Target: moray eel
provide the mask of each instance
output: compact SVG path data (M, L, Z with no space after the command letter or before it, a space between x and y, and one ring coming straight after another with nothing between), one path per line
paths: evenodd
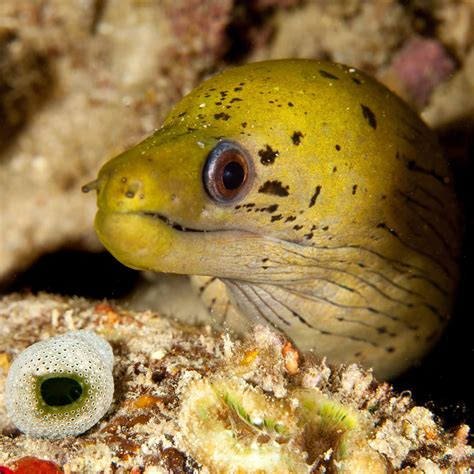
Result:
M255 63L229 69L207 80L182 99L154 134L104 165L95 184L98 192L98 211L95 223L100 240L118 260L133 268L210 277L200 281L203 295L211 291L210 305L215 304L214 313L231 326L242 329L248 320L269 324L288 335L301 350L311 350L333 362L359 362L383 378L393 377L421 358L434 343L449 319L458 273L461 223L450 171L431 131L401 99L375 80L352 68L323 61L291 59Z

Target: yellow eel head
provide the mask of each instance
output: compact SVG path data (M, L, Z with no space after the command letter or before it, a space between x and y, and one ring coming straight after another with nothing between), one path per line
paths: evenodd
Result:
M378 368L380 374L396 374L432 345L449 316L456 279L460 235L459 216L448 167L430 131L401 100L376 81L350 67L309 60L279 60L251 64L225 71L203 83L176 105L160 129L144 141L108 162L99 172L96 228L100 239L116 258L130 267L165 272L213 276L223 279L244 315L269 322L288 334L303 348L315 348L337 360L356 360ZM381 361L382 357L392 358L391 368Z

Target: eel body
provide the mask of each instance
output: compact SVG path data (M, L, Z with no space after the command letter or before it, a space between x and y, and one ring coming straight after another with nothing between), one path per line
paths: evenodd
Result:
M242 328L245 320L267 323L287 334L300 349L310 349L334 362L359 362L374 369L379 378L395 376L423 356L439 337L450 316L458 274L461 221L449 168L431 131L405 103L377 81L352 68L322 61L288 59L255 63L227 70L202 83L175 106L160 129L142 142L108 162L100 171L97 183L99 209L95 227L102 242L119 261L134 268L210 277L200 290L217 283L227 304L219 305L228 324Z

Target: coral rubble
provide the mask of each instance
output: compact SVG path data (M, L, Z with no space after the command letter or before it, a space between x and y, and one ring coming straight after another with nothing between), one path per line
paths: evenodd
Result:
M415 473L430 472L467 472L474 467L474 450L467 443L468 428L464 425L446 432L428 409L416 405L407 393L396 395L387 383L378 383L370 373L354 365L333 367L309 354L297 355L291 343L266 328L258 327L243 341L233 340L226 334L212 334L207 326L200 329L178 324L149 311L141 313L77 298L67 299L45 295L24 297L12 294L0 301L0 413L0 465L13 469L16 461L28 456L56 463L67 472L98 472L110 470L145 472L270 472L274 473L333 472ZM116 389L113 405L105 418L83 435L60 440L32 439L17 431L8 419L4 410L5 382L9 365L26 346L54 335L77 329L93 329L112 344L116 362L114 369Z

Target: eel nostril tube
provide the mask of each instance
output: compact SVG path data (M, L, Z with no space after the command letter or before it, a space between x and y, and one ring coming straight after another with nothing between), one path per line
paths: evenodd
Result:
M31 436L53 439L78 435L89 429L101 419L110 407L113 397L114 385L112 373L113 365L113 352L107 341L90 331L74 331L33 344L22 352L14 361L8 373L5 394L7 412L12 421L18 429Z
M82 187L81 189L83 193L87 193L93 190L95 190L99 188L99 179L97 179L90 182L83 186Z

